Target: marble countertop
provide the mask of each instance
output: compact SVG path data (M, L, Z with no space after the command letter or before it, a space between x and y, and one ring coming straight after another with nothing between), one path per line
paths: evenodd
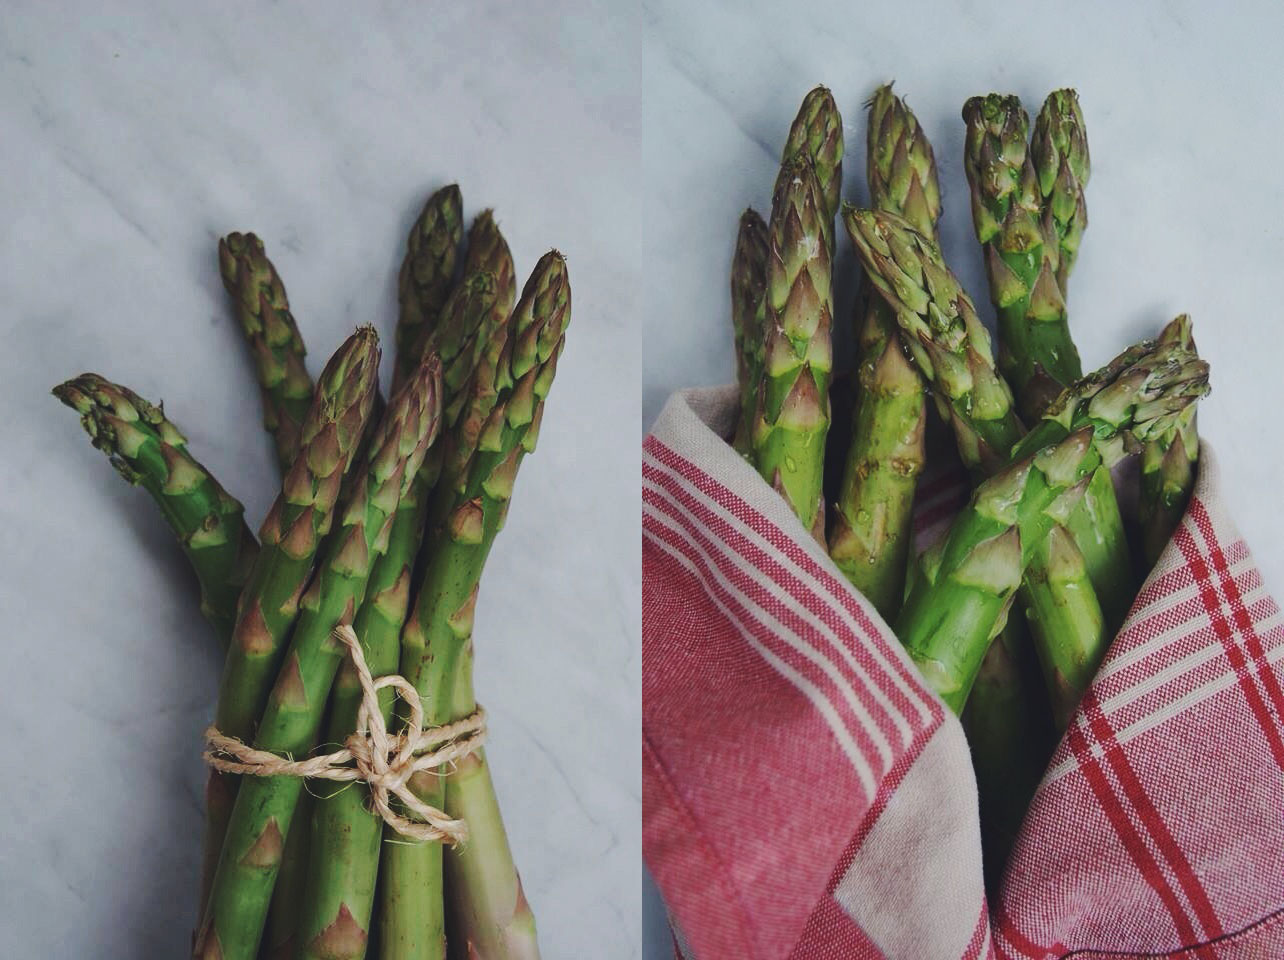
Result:
M941 167L944 191L943 241L947 257L984 314L992 318L961 165L961 104L970 95L997 90L1019 94L1032 115L1052 88L1073 84L1080 93L1092 150L1088 227L1070 286L1071 321L1085 364L1095 367L1183 310L1192 314L1201 353L1211 361L1213 394L1200 408L1200 431L1216 445L1232 510L1277 598L1284 589L1284 521L1280 485L1284 464L1284 422L1273 412L1284 354L1284 330L1275 296L1284 255L1284 126L1278 120L1277 48L1284 11L1267 2L1237 5L1233 17L1195 0L1125 4L1034 2L1015 10L994 5L906 3L862 5L816 0L792 16L780 4L646 0L643 184L648 185L643 261L648 264L642 429L652 422L669 392L679 387L730 382L734 374L726 277L740 212L750 204L766 215L783 137L805 92L820 81L834 90L846 126L845 198L865 199L863 103L878 84L893 79L926 127ZM842 237L837 265L837 318L850 317L855 269L850 243ZM646 889L646 958L671 954L657 898Z
M211 718L220 662L181 555L147 495L124 485L48 390L67 376L93 369L163 403L198 455L244 504L256 527L278 484L246 351L224 300L215 253L217 236L236 229L258 231L281 272L309 348L312 373L357 323L393 329L396 275L407 231L429 191L453 179L461 184L468 217L491 205L510 242L521 279L550 245L568 255L575 313L535 455L523 466L508 522L487 568L476 621L478 695L491 711L489 758L546 957L630 957L638 952L639 481L637 475L638 233L639 218L636 17L566 3L520 9L495 1L476 4L270 4L179 8L158 2L95 7L17 3L0 15L0 161L6 178L5 229L0 235L2 445L0 606L10 620L0 712L7 786L0 794L1 922L8 956L123 958L184 955L193 921L202 825L201 732Z

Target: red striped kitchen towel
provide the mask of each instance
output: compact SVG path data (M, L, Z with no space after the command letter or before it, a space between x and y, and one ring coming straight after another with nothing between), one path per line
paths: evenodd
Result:
M1017 843L996 904L987 905L983 889L975 783L960 723L922 684L886 624L849 585L776 494L721 440L734 416L735 388L684 392L671 399L643 446L643 852L671 916L678 955L697 960L772 960L1107 957L1284 958L1284 626L1243 541L1221 507L1215 459L1205 444L1196 492L1180 529L1149 579L1048 769ZM924 483L926 522L939 521L961 494L958 485Z

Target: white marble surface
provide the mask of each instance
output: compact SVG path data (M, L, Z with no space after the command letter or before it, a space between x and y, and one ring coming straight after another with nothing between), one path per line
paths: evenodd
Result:
M1213 394L1200 409L1200 430L1217 444L1232 508L1271 587L1284 592L1284 503L1281 492L1283 426L1271 413L1284 360L1284 329L1277 298L1284 253L1284 126L1279 119L1277 68L1284 8L1265 2L1217 6L1202 2L1087 3L1037 2L1020 5L913 3L854 4L814 0L793 16L779 3L645 1L643 166L648 211L642 257L651 272L646 291L643 428L651 423L670 390L682 386L728 382L734 375L726 276L739 214L749 204L766 214L779 150L802 95L818 81L832 87L845 118L848 155L844 173L847 199L865 198L863 102L879 83L894 79L926 127L941 164L946 195L943 227L946 255L987 316L990 310L961 167L961 104L970 95L996 90L1019 94L1032 114L1050 89L1073 84L1080 92L1092 149L1093 171L1087 201L1091 220L1069 291L1072 325L1085 363L1095 366L1183 310L1192 313L1200 350L1212 363ZM837 318L850 316L853 258L847 238L841 240ZM669 955L658 908L648 899L646 957Z
M215 238L232 229L259 231L285 280L316 371L353 325L370 321L390 332L395 310L394 278L407 230L429 190L457 178L469 216L493 205L523 276L552 244L569 256L575 313L536 453L523 467L509 520L487 570L476 625L479 696L491 711L491 758L513 845L549 957L633 957L638 950L638 475L638 230L637 12L582 4L217 4L49 5L26 1L0 12L0 147L6 228L0 234L1 516L0 608L9 620L0 711L6 786L0 793L0 919L6 956L124 958L184 955L193 917L201 823L200 733L210 717L220 663L181 556L146 494L123 484L48 390L60 379L91 368L164 402L200 457L246 505L255 526L272 499L276 476L246 355L217 277Z

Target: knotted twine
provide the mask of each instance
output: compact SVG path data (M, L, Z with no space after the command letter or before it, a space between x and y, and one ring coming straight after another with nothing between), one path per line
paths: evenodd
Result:
M288 776L367 784L375 813L398 833L410 840L459 843L467 839L467 824L420 800L407 785L409 778L417 771L435 769L469 755L486 741L485 712L479 707L469 716L442 726L424 728L422 702L413 684L397 674L373 679L354 629L341 624L332 635L345 645L363 691L355 729L339 751L298 761L252 747L237 738L222 735L213 724L206 730L205 764L225 773L259 776ZM395 736L389 734L377 697L378 690L392 686L408 707L409 716L405 731ZM411 819L393 809L392 798L400 800L419 819Z

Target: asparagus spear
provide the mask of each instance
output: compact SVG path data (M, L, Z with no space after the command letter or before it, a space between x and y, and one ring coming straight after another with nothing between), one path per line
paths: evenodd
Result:
M529 294L514 313L507 395L502 392L478 434L466 481L455 487L452 512L445 526L453 545L443 551L457 551L481 560L504 522L516 472L524 455L534 452L545 402L553 381L571 311L570 290L564 262L558 253L545 257L546 274L537 269ZM538 956L534 918L521 890L483 750L465 757L446 778L446 811L470 824L474 839L446 852L447 892L451 908L452 933L465 955L532 960ZM452 643L458 647L452 703L455 718L467 716L476 709L472 680L471 620L475 602L475 596L464 604L466 627L456 619ZM469 546L467 529L479 519L481 543ZM480 517L473 509L480 500Z
M963 462L971 470L988 475L1007 465L1012 448L1024 431L1013 407L1012 394L1005 380L996 372L988 334L978 319L973 303L943 262L938 246L897 215L847 207L844 212L845 223L873 287L892 307L904 343L935 396L943 419L952 425Z
M286 470L295 462L300 443L300 429L312 402L313 384L304 366L305 346L289 308L287 296L277 271L265 254L262 241L253 233L232 233L219 241L219 265L224 285L232 300L239 323L253 354L261 392L265 427L273 437L281 469Z
M831 259L833 255L834 231L834 219L840 206L842 160L844 149L841 118L831 92L823 86L817 86L806 95L791 126L782 155L782 166L787 166L792 161L804 155L810 160L820 194L821 227L827 242Z
M463 712L471 713L470 655L472 619L480 577L493 540L501 527L520 460L535 447L544 401L552 382L570 314L570 292L563 258L554 251L540 259L508 324L493 335L469 392L468 404L449 439L452 450L437 497L444 518L416 593L415 608L403 631L401 673L417 687L429 708L426 722L440 724ZM494 958L537 956L533 918L523 897L481 754L476 754L460 767L461 779L456 789L444 790L440 778L428 774L412 778L409 785L427 801L470 823L470 838L461 850L449 854L453 870L449 893L455 906L457 946ZM384 850L381 882L381 931L385 954L398 957L442 956L441 848L436 844L397 845Z
M300 453L285 475L282 490L260 528L261 549L244 588L222 678L215 723L224 734L246 740L253 732L281 660L284 643L298 613L299 597L311 573L316 550L329 528L342 481L365 429L373 403L378 363L377 335L369 326L355 332L326 364L300 434ZM235 780L212 770L208 783L205 863L201 902L203 907L220 851L235 792Z
M312 857L301 925L303 957L331 960L363 957L367 947L379 859L383 823L367 808L368 790L358 785L317 800L312 823ZM377 560L354 626L371 671L376 676L398 670L401 632L408 610L412 572L426 524L428 495L444 464L443 443L432 446L412 485L400 502L390 530L388 552ZM428 351L439 353L445 369L442 391L443 435L457 424L480 350L495 333L496 274L482 271L467 280L450 296L439 317L432 317ZM361 695L355 672L345 663L336 679L331 699L328 739L337 742L353 729ZM386 722L392 705L390 694L381 698ZM395 930L383 938L389 945L402 942ZM478 258L481 268L490 265Z
M876 288L896 310L897 321L916 358L955 427L956 440L966 465L987 474L1009 459L1008 454L1021 437L1021 426L1010 409L1010 392L990 365L988 336L978 322L971 304L940 258L939 249L895 215L850 209L845 212L849 231ZM1081 649L1094 645L1091 623L1076 623L1076 630L1089 641L1056 641ZM1051 579L1035 577L1031 585L1037 589ZM1044 623L1043 630L1055 629L1054 625ZM1046 432L1045 419L1037 429Z
M413 355L421 357L435 352L443 361L443 387L446 397L443 411L447 424L457 417L462 387L474 369L480 347L474 333L483 323L491 327L506 320L516 294L512 256L506 241L494 221L491 210L485 210L475 218L468 235L466 259L461 280L450 293L433 322L423 324ZM434 447L429 453L427 469L431 484L436 482L441 447Z
M425 331L432 329L452 288L463 229L461 192L455 183L434 192L429 198L410 232L398 279L399 316L396 331L395 378L397 385L414 371L420 358L415 350Z
M1175 436L1146 444L1141 457L1141 487L1138 508L1144 557L1148 568L1154 566L1184 514L1193 487L1199 447L1195 410L1191 407ZM1158 339L1165 343L1174 343L1194 351L1188 315L1183 314L1168 324Z
M1083 118L1076 91L1063 88L1048 95L1036 119L1030 149L1030 155L1036 171L1042 203L1046 237L1057 241L1056 277L1063 296L1067 288L1067 279L1076 259L1082 235L1088 221L1083 191L1090 174L1090 159Z
M317 574L301 600L301 613L254 739L256 748L290 756L304 753L314 747L331 686L344 650L331 636L336 627L351 620L365 593L373 561L386 551L393 514L403 493L412 483L429 445L434 441L440 420L440 365L430 357L394 396L371 442L369 458L343 511L340 528L327 541ZM196 956L231 960L256 956L280 860L303 782L297 777L245 777L238 792L196 947Z
M859 335L858 377L860 386L842 483L828 535L829 553L839 568L887 619L893 618L903 597L911 534L912 507L917 478L924 465L925 389L922 378L903 351L892 310L881 297L867 292ZM872 206L902 215L927 237L934 237L940 213L939 185L931 146L909 107L886 85L878 89L870 102L867 133L868 175Z
M929 683L953 710L961 710L986 650L1032 556L1054 525L1072 510L1094 470L1114 462L1141 443L1172 434L1177 429L1184 410L1207 391L1207 365L1187 352L1156 353L1146 343L1140 360L1131 349L1107 367L1066 391L1039 424L1014 448L1012 465L981 484L949 531L934 578L917 583L898 620L897 633Z
M1059 290L1064 298L1087 220L1084 190L1091 170L1085 128L1076 92L1065 88L1048 95L1036 119L1029 155L1037 177L1043 224ZM1068 542L1063 544L1062 562L1067 574L1079 579L1086 576L1098 598L1104 618L1100 653L1104 656L1106 641L1122 623L1133 598L1132 566L1113 483L1107 470L1095 474L1080 506L1066 523L1075 547L1082 555L1082 570L1070 572L1069 565L1076 563ZM1043 397L1030 397L1029 406L1041 405ZM1064 342L1070 342L1067 328ZM1044 358L1032 358L1041 364Z
M1065 141L1052 135L1048 106L1039 116L1034 147L1027 156L1025 136L1028 121L1016 98L974 98L963 110L970 123L965 166L972 190L974 225L986 252L991 294L1000 315L1000 365L1013 380L1022 416L1033 417L1081 368L1065 318L1063 282L1074 254L1072 250L1058 275L1060 226L1070 223L1047 212L1054 206L1060 213L1061 183L1054 201L1045 202L1042 187L1055 185L1033 175L1059 162L1050 150ZM1054 532L1038 546L1028 567L1019 602L1035 646L1105 651L1109 636L1095 582L1112 596L1129 590L1128 557L1109 471L1096 472L1068 523L1078 522L1077 532L1103 577L1092 579L1088 560L1071 538ZM1021 629L1018 616L1003 629L1002 642L991 644L964 721L977 765L983 829L991 878L1001 868L1047 758L1027 748L1029 727L1043 720L1034 704L1028 660L1013 634ZM1067 719L1061 690L1051 693L1057 729L1063 729ZM1079 233L1065 233L1067 244L1077 247ZM1037 218L1043 221L1043 238L1032 233ZM1105 516L1098 535L1092 528L1098 516ZM1081 181L1075 185L1081 210L1083 194Z
M287 835L282 849L277 877L273 886L259 953L259 960L294 960L298 947L298 931L304 903L305 885L312 853L309 832L302 826L310 823L315 798L306 790L299 795L293 815L296 825Z
M1009 854L1057 740L1043 687L1038 659L1027 629L1036 618L1017 615L1013 609L985 653L962 717L977 782L986 892L996 894Z
M740 396L739 414L733 442L735 449L747 458L751 455L751 431L763 363L763 338L766 308L765 303L766 265L768 254L768 229L760 214L749 207L741 216L731 271L731 295L733 328Z
M1041 223L1041 198L1038 178L1027 148L1028 117L1016 97L993 94L969 99L962 110L967 129L964 165L971 192L973 217L977 239L984 245L991 297L998 314L1000 348L999 367L1017 395L1022 416L1031 419L1068 384L1082 375L1078 354L1069 335L1063 294L1056 280L1058 246L1053 238L1046 238Z
M821 541L824 531L822 487L825 438L829 422L827 393L832 365L832 302L829 245L823 229L824 203L809 159L802 156L785 163L777 180L770 223L763 372L751 436L753 460L758 472L784 496L804 525Z
M195 571L201 595L200 610L213 627L224 649L230 641L236 615L237 601L259 547L243 518L243 508L188 451L186 438L161 410L128 389L89 372L53 388L54 395L81 415L81 423L95 447L106 453L113 467L131 484L143 486L156 502Z

